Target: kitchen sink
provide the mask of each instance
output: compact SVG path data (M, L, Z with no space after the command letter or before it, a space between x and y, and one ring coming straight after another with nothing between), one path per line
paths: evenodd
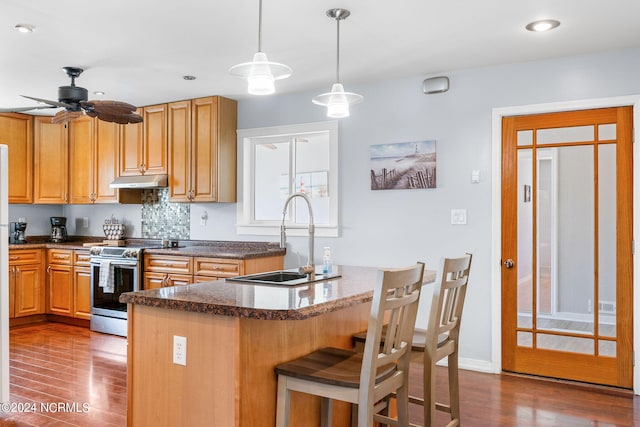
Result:
M225 281L233 281L247 283L284 286L290 286L303 285L323 281L330 280L341 277L341 275L332 273L326 274L315 274L309 275L300 273L296 270L279 270L268 272L234 277L225 279Z

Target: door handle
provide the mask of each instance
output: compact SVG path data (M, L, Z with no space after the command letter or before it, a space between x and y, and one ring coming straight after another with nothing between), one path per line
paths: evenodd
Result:
M512 269L515 264L513 260L512 259L508 259L503 262L503 266L508 269Z

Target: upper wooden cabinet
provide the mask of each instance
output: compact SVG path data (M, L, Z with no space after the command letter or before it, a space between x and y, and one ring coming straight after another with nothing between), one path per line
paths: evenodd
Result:
M167 103L145 107L137 110L138 114L142 115L143 123L121 125L120 158L120 165L119 176L148 174L147 175L167 174Z
M9 203L19 203L24 204L33 202L33 116L22 114L6 113L0 115L0 144L8 145L9 159L10 159L8 167L9 187L8 199Z
M34 203L47 204L61 204L68 203L68 134L65 124L51 124L51 117L44 116L34 118Z
M75 204L108 203L114 203L118 201L118 191L108 186L117 177L118 169L118 160L120 133L119 124L107 122L86 116L69 123L69 151L70 203Z
M185 101L170 103L168 107L168 120L169 178L170 198L171 202L236 202L236 151L237 101L217 96Z

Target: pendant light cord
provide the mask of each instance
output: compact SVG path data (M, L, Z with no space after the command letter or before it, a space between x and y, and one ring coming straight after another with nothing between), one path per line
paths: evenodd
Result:
M337 46L336 50L337 54L336 53L337 58L336 63L336 83L340 83L339 73L340 59L340 19L341 21L340 15L336 16L337 26Z
M262 52L261 46L262 44L262 0L259 0L259 25L258 44L258 52Z

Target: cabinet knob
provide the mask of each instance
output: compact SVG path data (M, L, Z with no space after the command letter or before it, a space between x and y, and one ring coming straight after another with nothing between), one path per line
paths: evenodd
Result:
M9 260L18 260L19 258L19 256L11 256L10 255Z

